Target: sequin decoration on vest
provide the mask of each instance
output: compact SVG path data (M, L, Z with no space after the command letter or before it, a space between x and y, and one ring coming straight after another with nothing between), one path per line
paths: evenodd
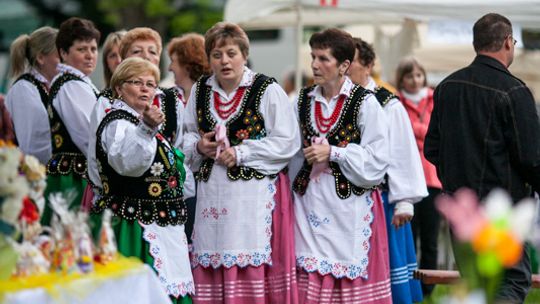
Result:
M156 134L156 154L150 168L141 177L131 177L119 175L109 164L107 155L101 144L102 133L107 125L116 120L125 120L135 125L139 125L139 119L125 110L113 110L107 114L100 124L97 131L96 148L97 165L102 185L101 197L94 204L92 212L97 213L109 207L117 216L130 221L138 220L145 224L156 222L159 226L178 225L184 224L187 219L187 211L183 196L183 182L185 178L185 172L183 168L184 155L176 149L160 134Z
M358 129L357 124L360 107L366 95L372 93L356 85L352 90L349 98L345 99L340 116L335 126L327 133L326 137L330 145L341 147L345 147L350 143L359 144L361 140L361 131ZM298 106L300 121L300 127L303 139L303 148L307 148L310 144L312 137L320 137L319 133L314 129L311 116L312 100L308 95L316 86L314 86L302 89L299 95ZM335 187L337 195L342 199L350 197L351 193L360 196L372 188L363 188L355 185L347 179L341 170L338 164L334 162L329 162L329 166L335 179ZM296 177L293 183L293 190L300 195L304 195L309 184L312 167L305 159L303 165Z
M87 162L86 158L72 140L62 120L53 105L53 101L56 96L63 85L70 81L84 81L79 77L70 73L64 73L53 83L49 93L49 98L47 108L51 129L52 147L52 156L47 165L47 175L67 175L72 172L84 178L87 172Z
M394 98L399 100L399 97L395 95L384 87L376 87L375 90L374 94L377 100L383 108Z
M261 74L257 74L251 86L245 89L243 99L239 102L240 110L230 119L226 122L227 132L227 136L231 145L234 146L241 144L244 139L251 139L258 140L266 136L264 120L259 110L261 102L261 98L268 86L276 80ZM206 83L209 77L205 76L198 81L196 91L196 106L199 130L206 133L214 130L217 123L210 111L210 107L214 105L210 101L211 89ZM278 175L265 175L254 169L243 166L235 166L227 170L227 174L230 179L234 181L240 179L249 180L253 178L262 179L267 176L273 178ZM214 159L207 158L202 163L198 174L197 179L201 181L208 181L214 164Z

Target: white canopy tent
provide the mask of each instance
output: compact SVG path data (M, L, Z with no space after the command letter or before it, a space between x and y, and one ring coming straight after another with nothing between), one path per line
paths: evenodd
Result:
M387 24L401 24L404 20L409 19L426 22L438 20L457 20L473 22L483 15L490 12L496 12L506 16L514 23L519 24L523 27L540 29L540 0L395 0L256 0L251 1L243 0L228 0L225 6L224 20L239 24L246 29L274 29L289 26L295 26L297 31L296 56L296 84L300 83L301 68L300 70L302 35L304 26L331 26L367 23L376 25Z

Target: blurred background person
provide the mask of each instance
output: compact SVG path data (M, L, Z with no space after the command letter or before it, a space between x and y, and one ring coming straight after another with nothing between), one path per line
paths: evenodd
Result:
M353 38L356 50L354 59L348 71L349 76L353 82L369 90L375 92L375 96L385 111L389 125L390 161L385 184L382 195L384 203L390 255L390 268L392 287L392 297L393 303L406 303L421 302L423 297L420 282L412 278L414 272L417 268L416 250L410 222L414 215L414 204L428 195L419 153L408 115L405 109L394 94L383 87L378 86L371 76L376 56L372 46L359 38Z
M4 97L1 93L0 95L0 139L9 142L16 143L14 129L11 117L6 107L5 108Z
M426 160L424 153L424 143L430 120L433 109L433 90L427 84L426 72L423 66L413 57L407 57L402 59L398 65L396 72L396 84L399 91L400 99L409 116L420 155L426 183L428 188L429 195L413 206L415 215L412 221L412 225L415 242L420 241L420 261L419 265L421 269L437 269L438 249L438 236L440 228L440 216L434 205L434 199L441 191L441 183L438 178L435 166ZM435 285L429 285L423 284L422 288L424 295L430 295Z
M201 76L210 74L210 70L204 46L204 36L194 33L189 33L173 39L168 44L168 54L171 60L168 70L173 72L177 91L185 108L194 84ZM191 236L193 228L195 214L196 196L195 178L189 167L185 165L186 173L186 180L184 184L184 196L188 210L188 218L185 227L189 243L191 243Z
M41 163L46 164L52 156L51 137L47 107L51 82L58 72L57 67L60 61L55 42L58 30L50 27L43 27L36 30L29 35L21 35L11 44L10 53L11 76L16 80L6 95L6 106L12 117L18 144L24 153L35 156Z
M360 302L369 299L371 303L392 303L388 251L388 243L383 205L379 191L374 188L383 182L389 159L388 126L385 115L375 96L369 91L355 84L345 75L355 55L355 47L351 35L339 29L331 28L312 35L309 41L312 59L311 66L315 85L301 90L296 109L301 130L303 150L298 156L303 164L293 183L294 197L296 259L300 303L319 303L323 302L342 303Z
M47 165L47 187L45 193L46 199L50 193L65 191L71 189L75 190L76 195L70 203L70 209L79 208L84 190L86 186L87 164L86 153L87 153L90 116L93 108L96 103L98 91L89 77L96 67L98 52L97 44L100 38L100 33L95 27L92 21L76 17L72 17L61 24L56 38L56 47L59 53L62 63L58 65L60 73L53 79L50 91L48 110L52 141L52 156ZM51 210L47 203L41 221L48 226L50 220Z
M93 212L99 214L104 208L110 208L115 216L113 226L120 253L125 256L134 256L153 267L160 278L160 282L174 303L191 303L188 294L193 293L194 287L188 255L187 240L183 230L187 215L182 191L185 174L183 167L183 155L165 138L159 132L159 125L164 123L165 115L159 108L151 104L160 76L157 66L139 58L128 58L120 64L111 79L111 86L114 90L114 100L111 109L101 121L92 120L96 133L90 135L89 155L95 154L95 157L89 157L89 170L90 178L99 189L101 194L93 208Z
M254 72L246 66L249 50L249 40L245 32L237 25L220 21L205 33L205 49L213 75L200 78L190 96L186 110L184 145L187 159L194 171L198 171L197 206L193 236L192 266L196 289L194 303L295 303L297 298L294 271L293 215L289 181L286 174L282 172L291 158L299 149L299 133L292 106L282 88L271 78Z
M120 45L122 37L125 35L126 31L124 30L114 32L110 33L106 38L103 44L102 51L103 52L102 57L103 70L104 72L105 90L109 88L110 80L116 68L120 63L122 59L120 55ZM113 92L110 89L109 92Z

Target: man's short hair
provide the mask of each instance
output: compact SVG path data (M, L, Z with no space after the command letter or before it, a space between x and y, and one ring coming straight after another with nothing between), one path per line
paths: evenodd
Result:
M493 52L499 51L503 45L505 39L512 35L512 24L507 18L499 14L493 13L489 13L477 20L473 27L473 45L476 52L482 51Z

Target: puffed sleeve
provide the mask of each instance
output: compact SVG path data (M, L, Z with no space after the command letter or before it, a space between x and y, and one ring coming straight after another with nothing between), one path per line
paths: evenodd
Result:
M410 120L404 107L397 99L393 99L384 107L384 111L387 117L389 125L389 138L390 160L388 169L389 203L395 203L405 201L410 203L414 203L419 201L428 194L420 157L411 125Z
M9 91L6 97L6 106L11 115L19 147L25 154L29 154L38 158L40 162L46 164L51 157L52 153L51 138L50 129L47 111L43 104L38 89L31 83L25 80L18 80Z
M115 120L104 128L101 140L104 149L108 157L108 162L115 171L121 175L133 177L141 176L145 171L149 169L154 159L157 147L157 143L154 134L155 132L141 122L137 126L125 120Z
M243 141L242 144L235 147L237 154L237 163L257 170L264 174L273 174L277 173L284 168L300 148L300 136L299 127L295 117L293 107L287 96L281 87L276 83L272 83L267 88L262 97L260 110L263 117L267 136L259 140L254 140L248 139Z
M95 105L97 99L90 85L82 81L69 81L63 85L53 103L53 105L57 111L74 143L86 156L88 144L88 136L89 132L90 116Z
M379 103L373 95L369 95L362 103L357 124L361 132L361 139L360 144L354 144L350 143L345 147L331 146L330 161L336 162L340 167L343 173L353 184L363 187L369 187L377 185L381 183L388 167L389 156L388 126L386 117Z

